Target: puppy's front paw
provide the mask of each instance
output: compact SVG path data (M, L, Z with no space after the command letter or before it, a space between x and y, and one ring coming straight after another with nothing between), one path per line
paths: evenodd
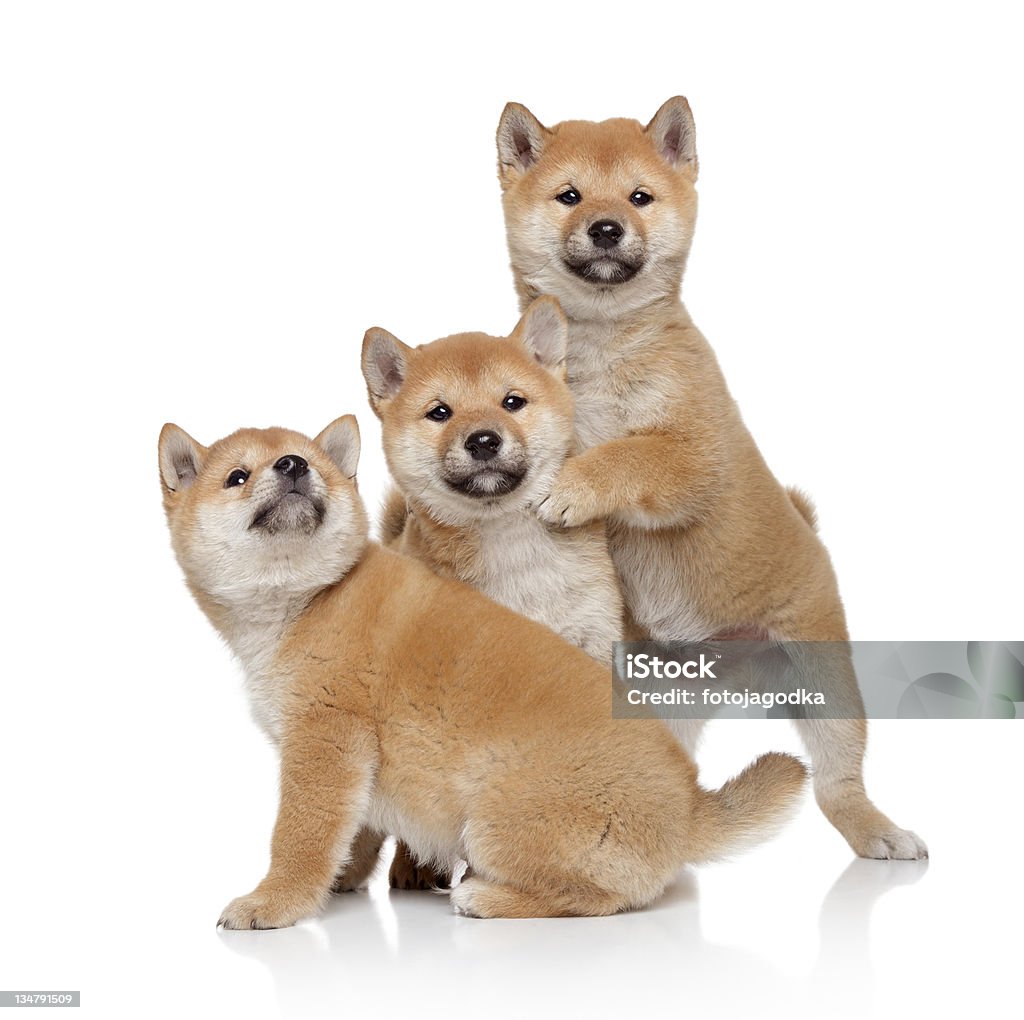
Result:
M601 510L596 493L592 487L578 472L570 459L566 464L554 484L550 493L537 507L537 514L543 522L562 527L576 527L594 520L601 516Z
M308 896L280 887L260 885L250 894L234 899L222 913L217 925L227 929L271 929L289 927L304 917L316 911L317 903Z

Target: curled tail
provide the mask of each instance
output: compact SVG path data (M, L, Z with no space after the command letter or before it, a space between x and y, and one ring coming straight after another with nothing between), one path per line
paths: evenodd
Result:
M695 812L698 836L698 850L693 862L714 860L754 846L774 836L796 812L808 778L807 768L797 759L787 754L773 752L761 756L716 791L703 791Z
M381 542L385 545L390 545L402 535L409 512L407 502L402 492L392 484L387 491L382 507L379 523Z
M786 491L792 504L812 529L817 532L818 523L817 511L811 498L799 488L791 485Z

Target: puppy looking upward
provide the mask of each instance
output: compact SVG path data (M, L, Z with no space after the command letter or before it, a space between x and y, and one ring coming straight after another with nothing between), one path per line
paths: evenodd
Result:
M346 415L314 439L285 429L242 429L206 448L173 424L163 427L159 445L160 479L172 544L192 594L243 665L254 713L281 753L280 802L267 875L250 894L232 900L220 915L223 926L242 930L288 926L322 909L332 889L357 887L373 866L382 834L393 833L422 861L466 860L474 873L449 894L454 910L478 917L600 915L643 906L658 896L684 864L718 858L768 837L799 804L806 770L789 755L765 755L715 792L699 788L693 763L664 727L653 720L613 718L608 671L540 625L508 610L463 584L437 576L424 565L368 542L366 517L354 482L360 443L354 419Z
M540 521L531 505L546 495L574 446L573 400L564 380L567 322L556 300L542 297L530 305L509 338L497 338L480 333L457 334L413 349L379 327L366 332L361 362L372 407L382 421L384 452L403 504L395 518L405 524L392 548L425 561L436 573L464 581L500 603L547 626L603 663L611 663L612 642L621 638L622 616L621 594L600 521L566 529Z

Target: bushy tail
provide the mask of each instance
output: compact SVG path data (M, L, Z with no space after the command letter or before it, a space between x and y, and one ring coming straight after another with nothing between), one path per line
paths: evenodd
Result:
M774 836L796 812L808 780L808 771L798 759L786 754L773 752L761 756L716 791L703 791L696 810L699 844L698 855L693 862L714 860L752 847Z
M382 506L379 524L381 542L385 545L389 545L402 534L409 512L405 497L399 489L392 485L388 489Z
M792 486L786 490L791 502L810 527L817 532L818 520L816 507L810 497L799 488Z

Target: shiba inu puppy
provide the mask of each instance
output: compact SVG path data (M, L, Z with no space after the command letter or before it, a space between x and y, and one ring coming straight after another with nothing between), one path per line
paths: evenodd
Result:
M362 362L371 404L382 421L385 456L398 487L389 497L383 528L392 548L426 562L435 572L468 583L501 604L547 626L610 667L613 642L622 638L622 596L602 522L564 529L541 521L531 505L548 492L573 444L572 397L564 381L567 323L554 298L540 298L531 305L508 339L479 334L459 334L413 349L379 327L366 332ZM444 888L452 877L418 861L399 843L389 872L391 886L406 889Z
M240 430L206 449L175 425L165 425L159 441L160 484L175 553L197 602L243 664L256 718L280 749L280 802L268 874L252 893L230 902L219 919L226 928L282 928L320 909L332 888L353 888L371 869L382 832L398 835L422 861L467 860L473 873L450 893L456 911L483 917L607 914L649 903L684 863L709 859L764 837L797 802L805 780L804 766L788 755L765 755L715 793L699 788L693 763L665 727L654 720L613 718L607 670L542 625L513 613L464 584L438 576L422 563L369 543L367 520L354 480L360 440L354 418L337 419L313 440L283 429Z
M622 597L602 522L564 529L539 520L531 505L547 494L574 444L572 399L564 380L566 321L554 298L542 298L532 304L508 339L476 333L456 335L413 349L378 327L367 332L363 346L363 370L373 408L382 421L385 456L400 491L402 532L392 548L423 560L436 572L469 583L496 601L548 626L601 662L611 665L612 643L622 637Z
M845 617L829 555L815 532L814 510L804 496L784 489L772 475L740 417L712 351L678 298L697 213L695 128L687 100L677 96L664 104L645 127L635 120L568 121L548 129L521 104L507 105L497 131L499 169L512 269L523 308L540 294L556 295L569 318L568 381L575 400L579 455L569 459L538 512L545 521L573 528L597 519L608 520L610 548L622 583L628 617L654 639L693 641L734 636L801 641L847 641ZM858 855L882 858L921 858L928 853L919 837L896 826L867 799L862 779L866 723L847 719L798 722L813 761L815 798ZM860 700L849 658L827 685ZM680 735L692 747L697 735L692 727Z

